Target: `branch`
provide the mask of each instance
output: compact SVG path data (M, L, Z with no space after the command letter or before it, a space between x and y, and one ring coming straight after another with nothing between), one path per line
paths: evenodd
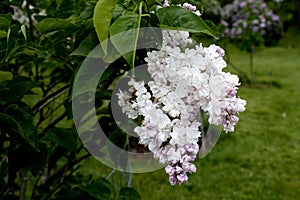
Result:
M57 106L53 106L52 108L52 106L48 109L46 110L43 117L44 117L44 120L54 115L54 112L58 110L60 107L64 105L64 102L59 103Z
M227 61L228 65L229 65L234 69L237 71L238 71L238 73L242 74L246 79L247 83L251 83L251 80L250 80L245 72L241 70L237 67L230 61L229 60Z
M27 178L26 176L23 169L21 169L20 172L21 185L20 192L20 196L19 200L24 200L25 198L26 184L28 180L28 176Z
M243 75L246 79L247 82L250 83L251 83L251 80L250 80L245 72L237 67L231 62L231 58L229 53L226 53L227 60L226 61L228 64L229 65L239 73Z
M54 128L56 124L57 124L66 117L67 113L66 115L66 112L65 112L62 114L50 123L42 132L39 136L39 138L42 138L50 129Z
M32 107L32 110L34 111L34 115L35 114L39 111L45 107L55 99L56 99L64 93L69 89L69 84L67 84L63 86L47 96L46 96L43 98Z
M74 169L73 169L67 177L66 174L67 171L64 171L62 176L60 180L56 186L43 198L41 199L44 200L50 199L50 198L60 187L64 182L65 178L66 178L72 175L78 168L78 167Z
M73 160L73 159L68 161L68 162L59 169L52 175L47 178L45 182L45 185L51 185L57 178L63 176L65 172L69 170L74 166L83 160L89 157L90 156L89 152L88 154L86 154L80 157Z

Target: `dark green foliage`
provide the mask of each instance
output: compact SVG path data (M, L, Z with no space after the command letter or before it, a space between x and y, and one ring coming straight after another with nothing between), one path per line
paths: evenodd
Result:
M144 1L140 0L55 0L27 0L27 4L21 0L15 1L4 0L0 4L0 41L0 199L111 199L134 200L141 198L137 191L130 187L130 181L119 185L91 172L89 176L84 176L78 172L81 162L92 155L85 149L85 145L94 145L96 150L93 155L99 159L103 156L101 149L108 141L101 138L94 131L98 129L95 124L89 124L90 128L79 136L73 123L90 123L90 112L80 112L74 117L72 111L72 102L78 102L73 108L88 111L96 108L97 120L110 141L119 148L128 149L128 136L119 129L113 118L110 108L110 102L115 81L131 68L143 63L147 47L153 45L149 39L153 34L158 45L161 41L161 32L150 28L159 26L213 35L202 19L182 8L176 7L165 8L155 12L157 4L161 4L159 0ZM81 65L92 65L94 69L90 69L82 76L80 89L72 96L74 79ZM123 159L122 163L127 164L125 155L115 155L112 151L111 156L116 163ZM105 63L110 63L100 79L97 75L102 71L96 66ZM90 86L98 85L94 96L84 96L90 92ZM141 50L137 50L137 45L140 41L145 42L146 46ZM149 27L151 36L140 28ZM89 98L95 98L95 106L91 103ZM16 10L21 13L18 17ZM174 23L173 18L179 19ZM121 166L124 170L128 166ZM184 22L189 18L189 23ZM93 50L94 54L89 54Z
M134 189L126 187L122 187L120 190L120 193L119 194L120 200L140 200L141 198L141 197Z

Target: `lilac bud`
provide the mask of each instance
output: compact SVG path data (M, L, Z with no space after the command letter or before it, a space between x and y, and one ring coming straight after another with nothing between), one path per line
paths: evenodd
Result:
M236 91L235 89L230 89L227 94L227 96L231 98L235 96L237 92Z
M174 176L169 176L169 181L171 185L175 185L177 182L177 180L175 176L173 175Z
M188 3L184 3L183 6L185 8L191 11L195 11L196 10L196 6L194 6Z
M236 123L238 122L239 118L235 115L231 115L230 118L231 122Z
M183 170L181 167L177 166L175 167L176 173L176 174L180 174L184 171Z
M222 57L225 55L225 51L221 48L219 48L215 51Z
M181 146L177 149L178 153L179 151L181 155L184 155L186 153L186 149L183 147Z
M182 167L184 171L192 173L196 172L196 166L194 164L186 162L184 162L183 164L182 162Z
M193 144L189 144L185 145L185 147L186 151L191 152L195 151L194 150L194 148Z
M199 150L199 146L196 144L187 144L185 147L187 152L194 154L197 154Z
M182 162L188 162L194 160L190 157L192 156L186 155L185 154L182 158Z
M165 168L166 173L170 176L174 175L175 173L176 172L174 167L170 165L167 165Z
M181 185L182 183L187 181L188 180L188 176L184 173L182 174L180 174L176 176L177 180L178 180L178 184Z

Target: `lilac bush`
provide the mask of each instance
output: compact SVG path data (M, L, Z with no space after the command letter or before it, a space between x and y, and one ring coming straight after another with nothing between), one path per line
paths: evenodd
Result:
M276 35L280 35L281 29L281 24L279 16L274 13L269 9L264 1L260 0L236 0L231 4L226 5L223 10L221 23L222 25L222 37L227 38L231 41L235 43L241 50L245 50L249 52L254 51L256 47L263 47L267 40L272 40Z

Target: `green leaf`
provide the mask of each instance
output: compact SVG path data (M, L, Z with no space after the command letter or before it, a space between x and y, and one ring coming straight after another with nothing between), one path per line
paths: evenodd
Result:
M62 4L63 2L63 0L56 0L57 8L56 9L58 10Z
M78 137L77 133L74 129L70 128L59 128L55 127L51 129L51 130L47 135L43 137L43 140L50 141L51 141L60 146L72 151L76 151L77 150L78 142Z
M136 45L136 39L138 36L139 20L139 15L137 14L130 14L132 15L121 16L115 20L115 21L112 25L110 31L111 36L111 40L113 44L118 51L125 59L127 61L131 68L133 68L134 62L134 53Z
M28 81L23 81L25 82L21 82L13 84L10 86L10 90L11 94L10 98L9 98L7 103L10 104L18 101L22 99L26 93L27 93L33 88L39 84L34 82Z
M91 33L90 35L83 40L80 44L71 54L71 56L85 56L85 57L89 55L90 56L89 54L96 46L98 42L97 39L97 35L95 33ZM104 53L99 51L98 50L99 56L98 54L98 58L102 57Z
M7 45L6 54L7 58L8 56L16 47L17 42L19 34L18 35L19 27L18 29L17 25L13 25L9 27L7 35Z
M22 76L14 76L12 80L7 80L1 84L5 86L1 89L0 88L1 93L0 98L0 105L7 105L15 103L21 100L24 96L26 94L31 91L31 89L38 85L38 83L30 81L31 80L27 78Z
M71 35L71 33L68 34L65 30L60 30L56 31L53 31L45 34L44 36L51 41L51 43L53 46L54 47L53 50L56 50L56 45L63 43L67 41L67 36ZM62 50L60 47L58 50Z
M18 133L23 136L23 131L21 126L20 123L11 116L7 114L3 113L0 113L0 121L1 127L3 127L5 129L10 129Z
M10 136L11 140L13 140L21 145L26 148L37 150L37 136L35 132L35 128L33 124L33 119L32 115L25 111L25 107L21 107L15 104L8 106L4 111L4 113L0 113L0 123L1 125L8 134Z
M154 0L156 4L157 3L158 5L162 5L162 4L160 0Z
M104 91L100 91L99 93L96 93L96 99L103 100L111 100L112 93L113 91L108 89Z
M140 200L141 198L141 197L138 192L134 189L129 187L122 187L120 190L119 195L119 199L122 200Z
M103 200L112 199L112 195L114 191L114 188L112 184L103 178L102 178L86 186L81 186L81 189L88 193L90 195L100 200Z
M9 21L9 25L11 22L12 18L12 14L10 13L6 14L0 14L1 19L2 17Z
M118 1L119 0L99 0L96 5L94 10L94 14L93 18L95 30L96 30L98 38L105 53L106 55L107 53L107 42L110 24L113 16L114 9Z
M88 57L82 64L78 75L77 76L75 81L79 83L86 83L84 84L76 84L76 87L73 88L72 99L83 94L91 94L96 91L96 87L99 81L99 77L103 72L105 70L94 66L101 66L101 60L97 59L93 59Z
M13 76L12 72L4 71L0 71L0 80L2 81L11 80ZM3 82L1 83L0 81L0 89L1 87L1 86Z
M37 134L36 136L35 128L33 122L33 116L27 112L26 112L25 108L27 107L20 107L20 106L16 104L13 104L9 106L4 110L6 114L8 114L12 117L17 121L18 121L22 129L22 136L25 140L27 144L28 144L35 149L37 149Z
M8 37L7 36L7 32L5 31L0 30L0 39Z
M113 131L112 133L110 133L108 137L110 140L112 142L117 146L121 148L123 148L125 146L126 142L126 134L125 134L119 130L117 130Z
M13 84L23 82L30 81L32 80L28 77L17 75L16 76L15 75L11 81L12 81L12 82L8 84Z
M21 31L27 43L26 27L26 26L24 23L21 27Z
M11 58L16 57L21 54L26 43L25 39L22 37L20 37L20 27L15 24L14 24L10 26L7 33L7 37L6 54L6 62L8 62Z
M85 19L86 20L92 20L93 14L93 9L89 9L87 10L83 10L80 14L80 19L84 21L81 21L86 23Z
M10 24L9 20L4 17L0 17L0 29L3 30L8 30Z
M40 33L44 34L49 33L54 31L65 30L69 33L72 33L77 30L81 27L72 23L66 19L59 19L51 18L47 18L45 19L44 19L37 24L36 27Z
M125 7L123 5L119 4L118 3L114 9L114 11L112 19L114 20L121 16L125 10Z
M188 10L179 6L170 6L168 7L164 7L157 10L157 16L159 20L160 24L160 27L168 29L172 29L176 30L187 31L193 33L199 33L199 32L207 34L212 36L216 38L216 37L212 32L206 23L200 17Z

